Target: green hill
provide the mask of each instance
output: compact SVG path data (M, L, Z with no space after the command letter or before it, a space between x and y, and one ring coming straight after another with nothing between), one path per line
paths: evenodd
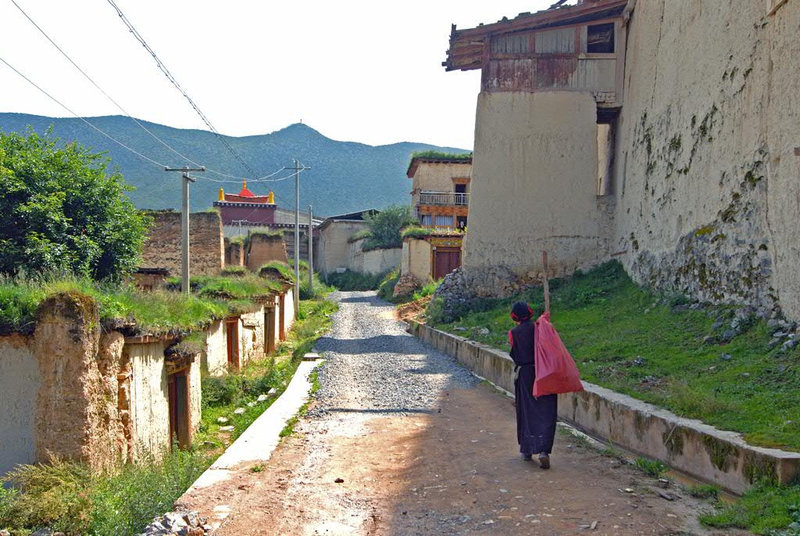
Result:
M267 175L284 166L290 166L294 157L312 168L301 175L301 209L312 203L316 215L331 215L409 202L410 183L405 174L411 152L423 150L441 150L449 152L465 152L460 149L438 147L426 144L407 142L378 146L331 140L305 124L294 124L270 134L242 137L224 137L258 175ZM66 142L77 141L98 151L107 151L113 165L122 172L127 182L137 188L129 196L138 207L155 209L180 208L180 174L164 172L162 168L129 152L76 118L55 118L13 113L0 113L0 131L24 133L29 127L41 135L52 126L53 134ZM238 177L250 175L214 134L206 131L178 129L158 124L140 121L153 133L180 153L209 168ZM107 116L87 119L95 126L121 142L154 160L173 167L191 165L150 136L130 118L122 116ZM240 190L241 182L207 172L195 174L203 178L191 186L191 207L193 211L209 208L217 197L220 186L231 192ZM273 189L279 207L294 207L294 180L278 182L248 183L248 188L260 196ZM291 172L283 172L275 177L286 177ZM218 180L234 181L229 183L213 182Z

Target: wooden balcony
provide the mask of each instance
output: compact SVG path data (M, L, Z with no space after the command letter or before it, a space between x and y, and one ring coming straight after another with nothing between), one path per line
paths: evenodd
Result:
M449 206L467 206L469 203L469 193L444 192L438 191L423 191L419 193L418 205Z

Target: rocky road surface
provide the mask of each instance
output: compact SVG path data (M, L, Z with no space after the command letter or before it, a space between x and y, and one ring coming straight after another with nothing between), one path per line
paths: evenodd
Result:
M434 351L406 333L404 324L395 319L394 308L368 292L334 293L340 304L331 333L319 340L317 347L327 358L319 373L320 389L308 414L300 420L295 433L284 440L265 467L245 467L222 489L207 490L205 510L202 497L192 507L212 517L208 506L226 497L227 516L216 534L224 535L458 535L462 534L533 535L591 534L604 535L640 535L745 534L736 531L712 532L699 527L695 513L711 506L692 498L675 483L666 487L614 457L606 456L569 433L559 432L550 470L541 470L536 463L522 461L518 453L512 400L480 381L449 357Z

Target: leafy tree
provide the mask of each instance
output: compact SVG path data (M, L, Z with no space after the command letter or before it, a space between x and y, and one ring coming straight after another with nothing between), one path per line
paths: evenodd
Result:
M62 144L48 133L43 138L30 131L27 136L0 133L0 273L14 276L19 273L69 273L101 279L110 278L118 279L135 269L140 251L149 226L149 218L139 212L124 193L131 190L118 172L107 173L109 160L104 155L94 153L76 143Z
M370 237L365 245L365 249L374 248L389 248L402 246L403 237L401 233L403 228L418 221L412 216L411 207L403 205L393 205L374 214L365 214L365 220L368 226Z

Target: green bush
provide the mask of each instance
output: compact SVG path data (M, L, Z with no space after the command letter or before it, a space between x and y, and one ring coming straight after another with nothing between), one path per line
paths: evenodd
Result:
M635 461L635 465L646 474L655 478L659 478L662 474L668 470L668 467L660 461L640 457Z
M229 374L224 376L203 378L201 384L201 398L203 407L213 407L231 405L238 402L243 389L243 382L242 377L236 374Z
M367 274L346 270L347 271L327 274L326 279L328 284L342 291L359 291L376 290L386 275L387 274Z

